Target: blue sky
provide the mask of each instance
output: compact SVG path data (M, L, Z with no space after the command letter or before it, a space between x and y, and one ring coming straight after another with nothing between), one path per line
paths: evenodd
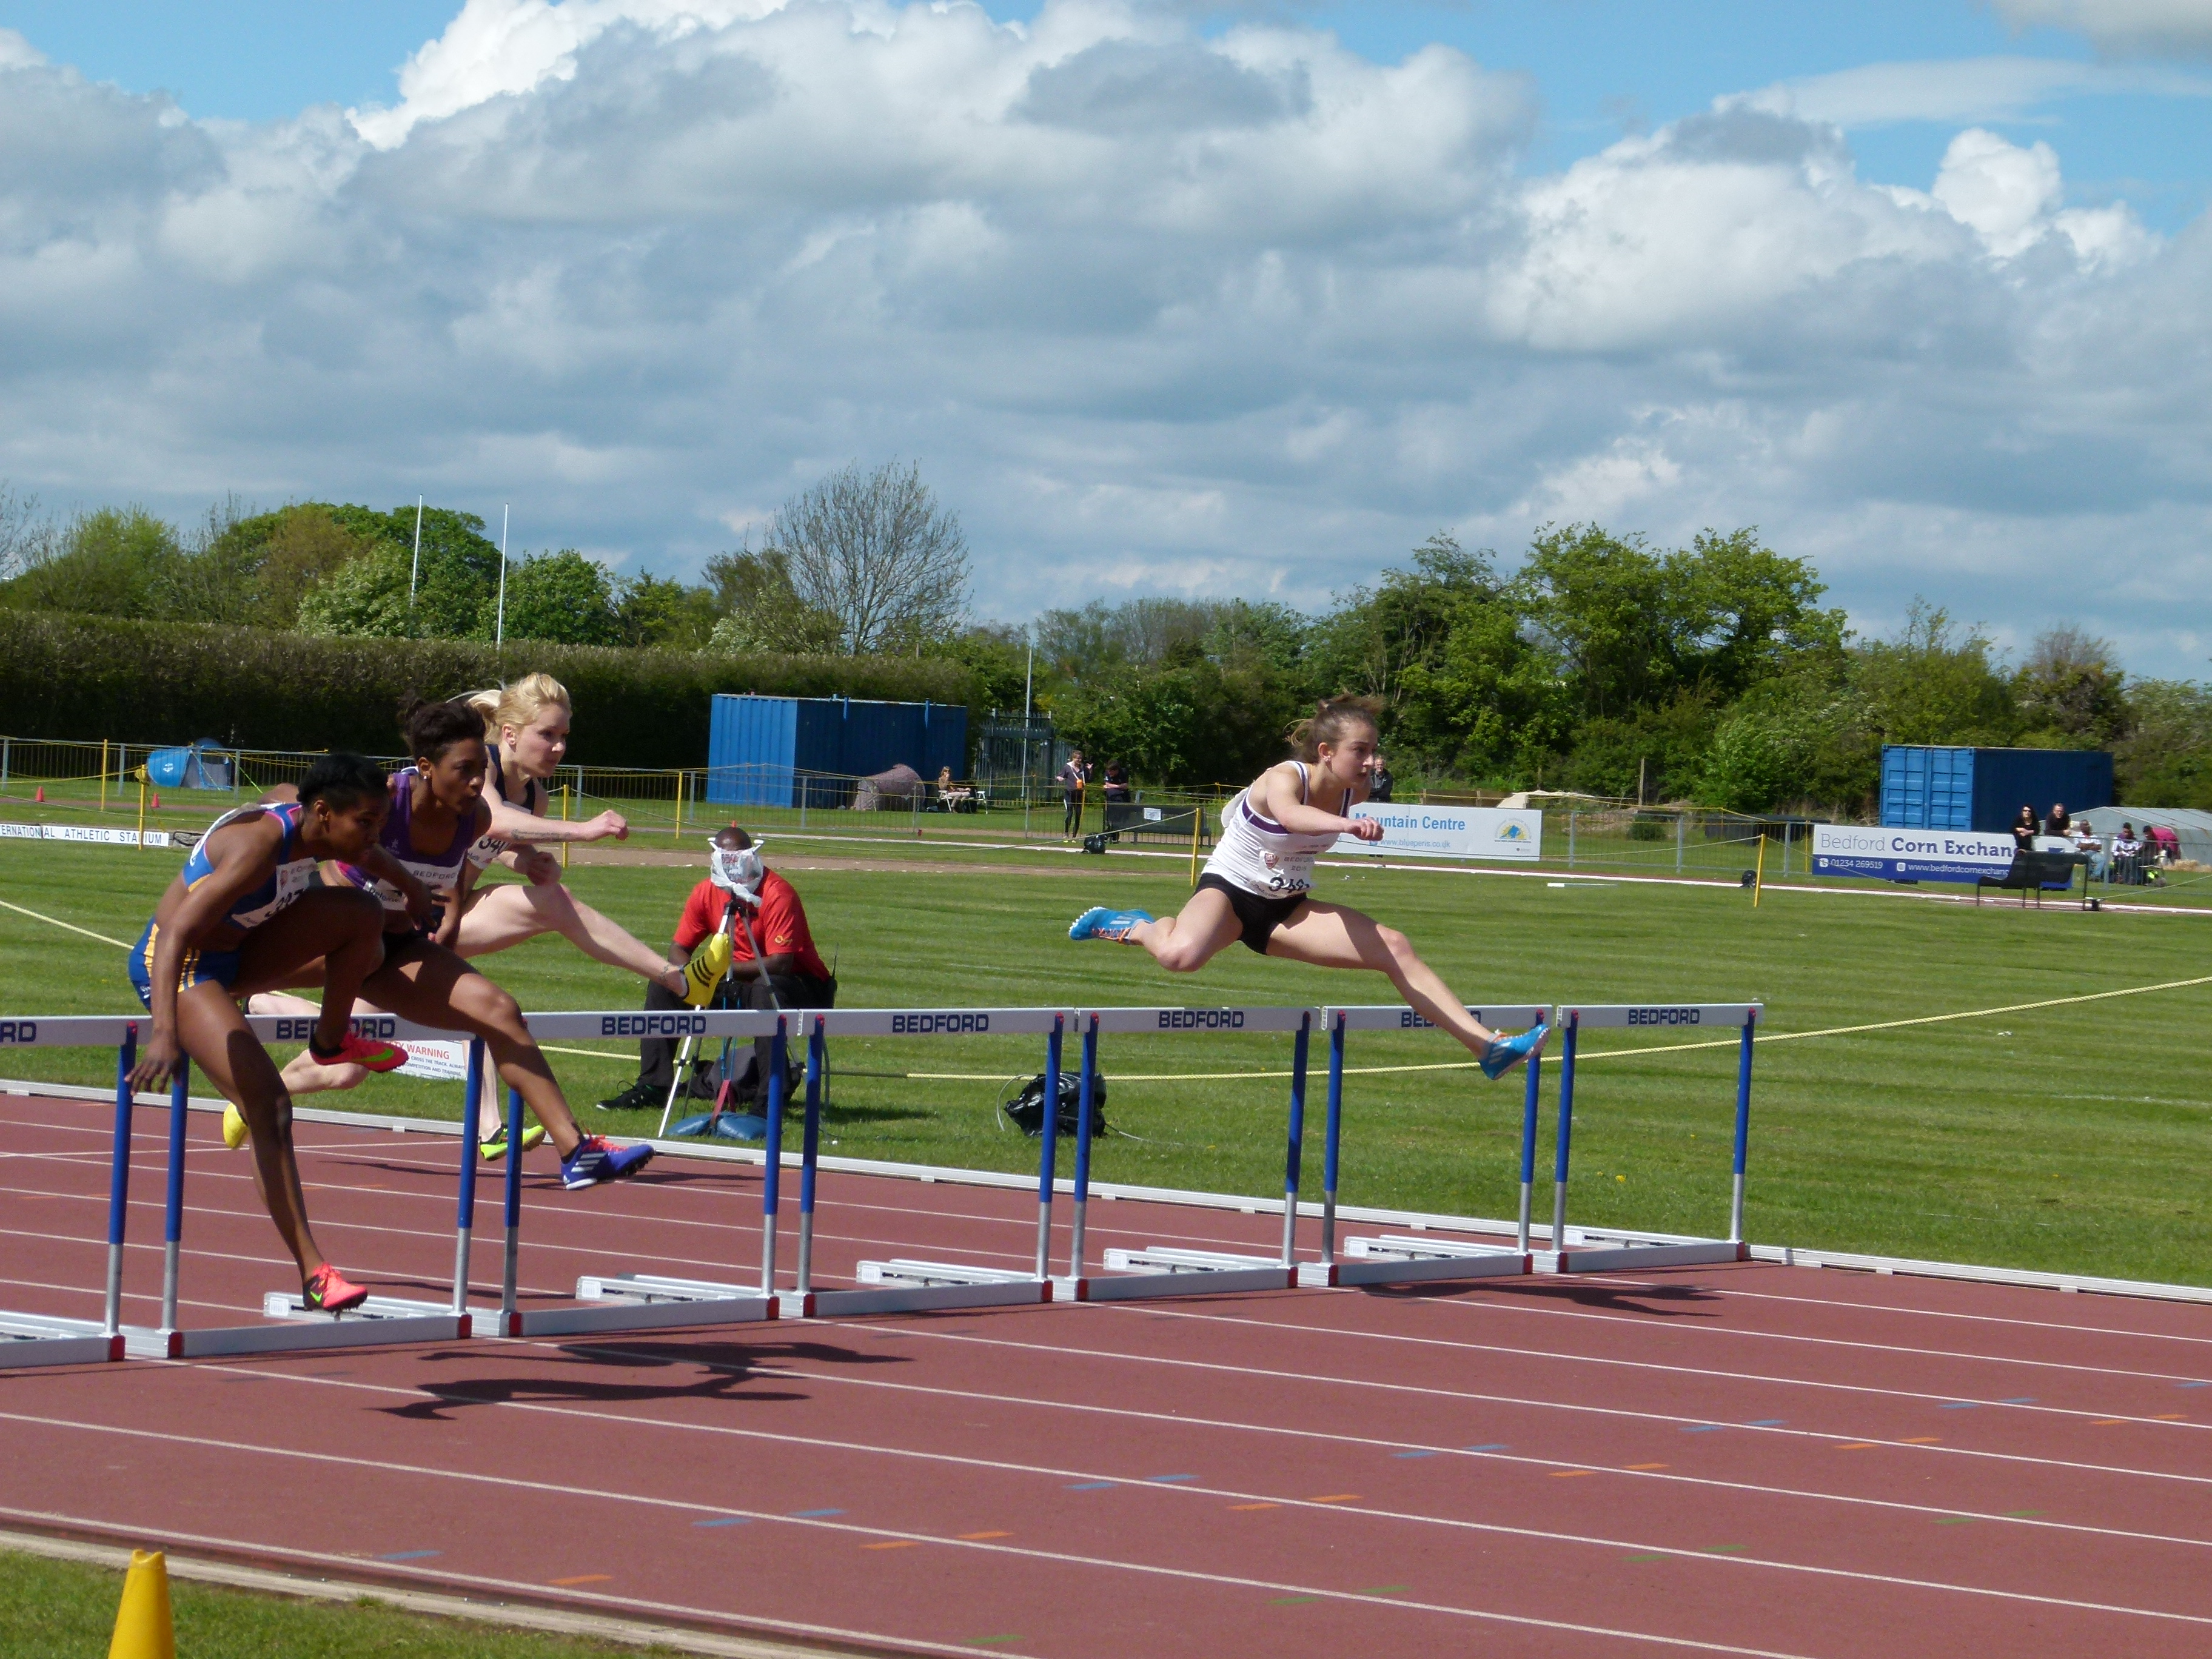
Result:
M2212 9L2198 0L2028 0L1838 6L1649 0L1331 5L993 3L1000 29L882 0L480 0L456 22L453 3L1 3L0 175L0 478L60 508L131 498L185 517L219 495L517 503L518 543L579 545L618 568L682 572L757 528L788 491L843 461L914 455L969 526L982 615L1148 591L1242 592L1318 605L1441 526L1511 558L1540 522L1592 518L1666 542L1744 522L1817 562L1861 628L1884 632L1923 593L2017 647L2059 621L2106 633L2137 671L2201 677L2212 648L2212 436L2206 195L2212 163Z

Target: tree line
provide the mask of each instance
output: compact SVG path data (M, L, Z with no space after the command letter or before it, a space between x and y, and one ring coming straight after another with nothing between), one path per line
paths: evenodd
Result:
M957 515L939 504L913 463L842 469L784 503L760 536L706 562L699 582L615 574L573 550L537 553L507 564L503 616L507 640L787 659L906 657L964 673L975 708L1019 709L1026 687L1066 737L1151 783L1240 781L1282 755L1284 731L1320 696L1352 692L1380 703L1386 750L1399 776L1436 787L1561 790L1660 803L1855 816L1870 806L1884 742L2112 748L2130 805L2212 806L2212 689L2189 682L2128 679L2106 644L2069 627L2051 629L2014 665L1979 629L1917 601L1894 637L1855 636L1809 562L1767 548L1753 528L1706 532L1673 550L1589 524L1544 528L1511 574L1442 532L1317 613L1260 600L1152 598L1048 611L1024 625L972 621L967 547ZM218 623L329 636L485 641L499 629L499 551L476 516L447 508L417 509L307 502L250 514L227 502L184 532L138 508L101 508L61 525L0 490L0 606L163 622Z

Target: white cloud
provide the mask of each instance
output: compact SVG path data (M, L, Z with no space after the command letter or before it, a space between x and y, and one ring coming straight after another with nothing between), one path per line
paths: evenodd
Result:
M2146 66L2079 63L2052 58L2004 56L1877 64L1781 82L1750 95L1745 101L1758 108L1810 121L1855 127L1902 122L1972 123L2019 118L2058 99L2085 94L2118 95L2137 93L2179 97L2212 98L2212 79L2183 70Z
M2101 48L2121 52L2173 53L2197 56L2212 55L2212 8L2203 0L1991 0L1996 13L2016 27L2046 25L2080 31Z
M476 0L410 64L393 110L218 126L31 62L0 72L0 474L57 503L139 498L182 514L220 492L516 507L519 545L576 545L623 568L684 570L760 524L778 500L846 461L911 457L968 524L987 615L1151 587L1325 600L1444 524L1511 554L1539 520L1597 518L1663 539L1755 521L1778 547L1816 557L1844 600L1887 616L1917 588L2008 627L2075 616L2193 673L2168 596L2080 574L2106 548L2201 587L2212 520L2212 240L2202 222L2162 243L2119 207L2069 207L2057 152L1964 132L1928 191L1863 180L1838 128L1756 94L1542 176L1521 177L1533 89L1439 46L1378 65L1312 30L1252 24L1204 38L1157 7L1054 0L1019 28L961 3Z
M2146 257L2155 244L2124 207L2062 210L2063 190L2057 155L2046 143L2021 148L1984 129L1970 129L1954 138L1944 156L1931 195L1954 218L1974 229L1993 255L2006 258L2022 253L2054 233L2065 238L2085 264L2110 266Z

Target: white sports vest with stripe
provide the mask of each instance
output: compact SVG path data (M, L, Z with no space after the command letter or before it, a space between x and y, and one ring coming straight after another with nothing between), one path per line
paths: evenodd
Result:
M1233 798L1223 812L1221 836L1205 866L1206 872L1246 891L1266 896L1286 896L1306 893L1311 887L1314 860L1319 854L1330 850L1340 838L1337 832L1300 834L1288 830L1253 806L1249 787ZM1304 763L1292 763L1300 769L1300 801L1309 799L1311 776Z

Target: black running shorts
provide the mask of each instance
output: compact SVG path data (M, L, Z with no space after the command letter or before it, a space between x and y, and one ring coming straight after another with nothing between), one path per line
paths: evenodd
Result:
M1291 918L1310 896L1307 893L1283 896L1258 895L1238 887L1217 874L1208 872L1200 876L1198 888L1218 890L1228 897L1234 915L1241 924L1243 944L1256 953L1266 954L1271 934Z

